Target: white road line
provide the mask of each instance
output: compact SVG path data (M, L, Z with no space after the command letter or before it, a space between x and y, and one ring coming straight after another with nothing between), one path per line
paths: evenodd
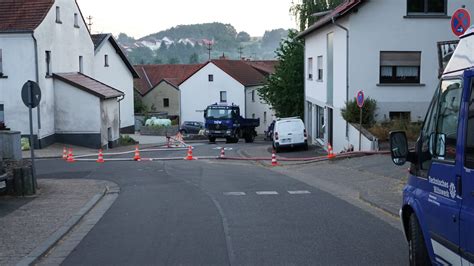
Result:
M279 193L275 191L257 191L256 194L259 195L278 195Z
M224 192L223 194L226 196L244 196L247 194L244 192Z
M289 194L294 195L310 194L312 193L310 191L302 190L300 191L288 191Z

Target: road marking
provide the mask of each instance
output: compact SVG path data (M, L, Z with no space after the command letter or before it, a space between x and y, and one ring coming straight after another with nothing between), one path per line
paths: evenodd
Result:
M225 147L224 150L227 151L231 151L234 149L230 147ZM213 148L213 150L220 150L224 147L218 147L220 146Z
M289 194L294 195L310 194L311 194L311 192L306 190L303 190L299 191L288 191Z
M247 194L244 192L224 192L223 194L226 196L244 196Z
M278 195L278 192L274 191L257 191L256 194L259 195Z

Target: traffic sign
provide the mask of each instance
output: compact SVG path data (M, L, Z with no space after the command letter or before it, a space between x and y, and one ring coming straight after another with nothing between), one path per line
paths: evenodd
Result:
M456 10L452 16L451 21L451 27L453 32L456 36L460 36L464 34L468 29L469 28L471 23L471 19L469 11L463 8L461 8Z
M39 86L36 82L30 81L28 81L23 85L21 94L23 102L27 107L36 108L39 104L41 100L41 91Z
M362 108L364 104L365 100L364 92L363 91L359 91L357 94L356 98L357 100L357 104L359 108Z

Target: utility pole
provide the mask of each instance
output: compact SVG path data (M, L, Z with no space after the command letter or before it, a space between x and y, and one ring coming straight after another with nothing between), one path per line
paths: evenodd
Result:
M208 42L207 44L208 56L209 59L207 60L211 61L211 56L212 46L212 42Z
M89 21L88 24L89 30L92 34L92 25L93 25L92 21L93 17L89 15L87 18L87 20Z
M241 45L238 49L239 55L241 60L242 58L243 60L243 48Z

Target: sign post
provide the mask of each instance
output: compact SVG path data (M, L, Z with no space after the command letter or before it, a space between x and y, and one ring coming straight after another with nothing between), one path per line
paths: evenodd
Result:
M471 19L469 11L463 8L460 8L455 11L452 16L451 21L451 28L454 34L458 37L462 35L469 29L471 21Z
M360 114L359 129L359 151L361 151L362 132L362 127L363 113L363 109L365 98L363 91L359 91L356 96L357 104L360 110Z
M23 102L29 109L30 137L29 135L30 143L31 160L32 168L32 175L34 187L34 191L36 194L37 182L36 175L35 160L34 149L33 126L33 118L32 109L37 107L41 100L41 92L40 88L38 84L32 81L28 81L23 85L21 94Z

